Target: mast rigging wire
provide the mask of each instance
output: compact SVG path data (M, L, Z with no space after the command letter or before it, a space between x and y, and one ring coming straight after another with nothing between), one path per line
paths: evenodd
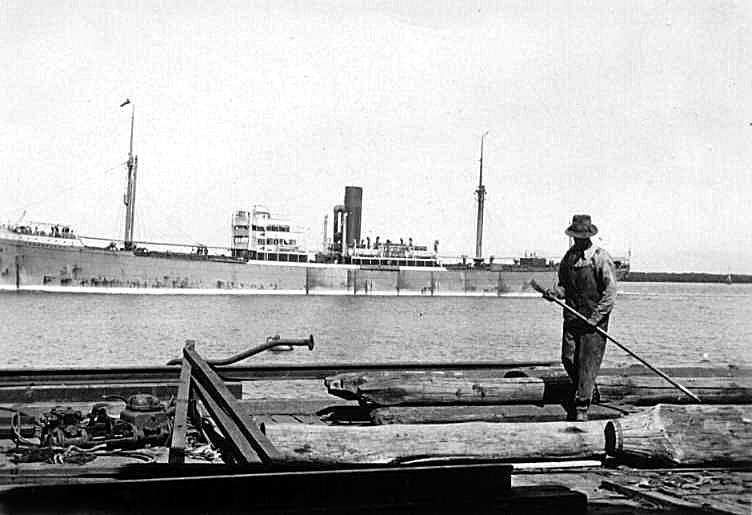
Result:
M5 209L2 212L3 216L12 213L27 209L34 206L46 203L53 197L58 197L63 193L80 188L80 183L76 183L60 188L58 188L53 192L40 199L29 202L25 204ZM103 171L94 172L79 176L81 182L94 176L100 174L104 175L124 166L128 163L123 162Z

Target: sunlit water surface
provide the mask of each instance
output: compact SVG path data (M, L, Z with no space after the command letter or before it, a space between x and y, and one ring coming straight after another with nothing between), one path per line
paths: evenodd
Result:
M159 365L179 355L185 339L196 339L199 352L208 358L224 357L265 341L266 336L301 337L313 334L317 343L313 352L300 348L288 353L263 353L252 361L294 363L489 360L558 360L561 323L561 309L536 297L469 298L427 297L277 296L180 296L20 293L0 293L0 364L3 368ZM752 285L641 283L622 283L611 325L611 335L644 358L660 366L711 364L715 366L752 364ZM609 345L604 365L621 366L635 362L617 347Z

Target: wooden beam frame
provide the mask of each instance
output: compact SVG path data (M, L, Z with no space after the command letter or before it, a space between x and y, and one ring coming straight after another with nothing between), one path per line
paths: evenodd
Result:
M180 379L176 401L176 406L170 446L168 462L172 464L180 464L184 463L185 457L185 438L191 390L191 377L192 367L186 358L183 358Z
M188 344L184 347L183 354L184 358L191 367L191 381L205 406L224 433L233 448L237 448L238 456L242 461L253 461L245 444L248 444L262 462L269 463L282 460L282 455L249 417L244 415L244 411L218 375L210 366L195 350L193 345Z

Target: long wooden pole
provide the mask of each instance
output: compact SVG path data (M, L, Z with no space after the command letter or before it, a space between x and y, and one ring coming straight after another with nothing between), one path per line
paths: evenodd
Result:
M702 402L699 397L671 378L659 369L652 365L625 346L617 341L605 331L598 327L590 323L588 319L571 307L562 302L558 299L547 294L545 289L540 286L533 278L530 283L534 289L543 295L543 297L556 303L566 310L573 314L589 325L593 326L598 333L605 337L627 353L639 361L651 370L694 400L698 403Z

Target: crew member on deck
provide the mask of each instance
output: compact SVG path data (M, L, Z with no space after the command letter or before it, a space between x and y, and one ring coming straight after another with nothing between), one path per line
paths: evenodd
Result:
M595 382L604 354L606 338L596 330L596 326L607 332L610 314L614 306L616 294L616 276L614 263L608 252L592 243L591 238L598 232L589 215L574 215L571 224L564 233L574 239L574 244L565 254L559 266L557 287L547 290L545 297L551 301L554 297L564 299L568 305L588 319L588 324L564 309L562 347L562 362L574 386L574 397L565 404L567 420L585 421L591 401L598 402L598 394Z

